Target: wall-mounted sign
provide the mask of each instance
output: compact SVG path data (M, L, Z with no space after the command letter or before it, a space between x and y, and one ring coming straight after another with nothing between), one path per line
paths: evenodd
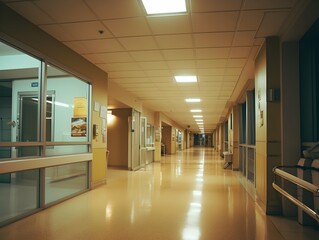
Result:
M38 87L38 82L32 82L31 85L31 87Z

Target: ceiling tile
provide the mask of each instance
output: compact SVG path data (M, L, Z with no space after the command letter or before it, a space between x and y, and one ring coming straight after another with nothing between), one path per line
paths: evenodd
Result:
M86 4L90 7L99 18L100 19L109 19L124 18L142 16L143 14L142 10L139 5L137 1L127 0L106 0L108 1L102 0L85 0Z
M230 49L231 48L199 48L201 49L196 49L196 59L211 59L224 58L228 58L229 53Z
M287 12L269 12L265 13L265 16L262 22L258 31L257 32L256 37L262 37L273 36L277 36L286 18L288 17L289 13L289 12L285 11Z
M254 43L255 31L244 31L240 32L236 32L235 35L233 43L233 46L252 46Z
M138 17L134 18L127 18L123 19L107 20L103 21L103 22L114 35L114 36L118 37L137 36L146 35L150 35L151 33L147 24L147 23L143 17Z
M146 70L145 72L148 77L167 77L172 76L172 74L170 70Z
M226 68L226 70L224 74L227 75L239 76L241 74L242 68Z
M228 59L227 62L227 67L241 67L241 68L245 66L247 59L245 58L241 58L243 59Z
M181 68L177 69L172 69L171 72L172 70L172 75L176 76L177 75L198 75L196 70L195 68L191 69L193 68Z
M168 66L172 69L187 69L192 68L190 69L195 69L195 61L193 60L183 60L178 61L167 61Z
M121 43L126 49L127 50L131 51L134 50L156 50L157 48L157 46L155 40L150 36L144 36L142 37L135 37L123 38L119 38L119 40Z
M110 72L108 76L108 77L112 79L113 78L137 78L146 77L145 73L142 71L121 71L117 72Z
M141 70L139 65L137 63L131 62L129 63L114 63L104 64L105 68L108 69L108 72L117 71L136 71ZM102 66L104 65L99 65Z
M172 81L172 77L171 76L168 76L164 77L152 77L151 80L152 82L156 82L156 84L165 84Z
M163 55L166 60L184 60L193 59L194 57L194 53L192 49L177 49L175 50L162 50Z
M56 0L54 1L34 1L34 3L46 13L53 19L54 19L56 23L70 22L83 21L97 20L96 16L94 14L90 9L83 1L73 0ZM76 6L76 11L74 11L74 6Z
M242 11L241 14L238 27L238 30L243 31L258 30L264 15L264 12L262 11Z
M223 76L199 76L199 80L202 85L202 83L213 82L222 82L223 80Z
M265 39L263 38L255 38L254 43L255 47L257 44L257 46L261 46L263 43Z
M238 76L224 76L223 79L224 82L234 82L238 81Z
M12 2L8 4L8 6L18 13L22 15L28 19L30 21L35 24L50 24L54 23L54 20L49 16L43 12L40 8L33 4L33 2L29 1L25 1L27 2Z
M223 82L222 81L216 82L218 81L208 81L210 82L204 81L202 82L201 80L199 83L199 87L203 89L201 90L205 90L205 89L207 90L215 88L219 88L219 87L223 86Z
M195 47L227 47L231 46L233 39L234 33L232 32L229 32L225 33L208 33L194 34L195 43Z
M227 61L227 59L215 59L211 60L197 60L196 63L197 68L222 68L226 67Z
M220 76L224 75L225 69L226 68L216 68L212 69L198 69L198 74L201 76L208 76L212 75L213 76L215 75Z
M147 50L145 51L131 51L130 54L135 61L159 61L164 60L164 59L160 51L158 50Z
M258 0L260 1L252 0L245 0L244 2L243 9L275 9L290 8L295 4L296 0L279 0L281 1L275 0Z
M141 83L151 83L150 79L146 77L132 77L128 78L113 78L112 80L117 83L121 84L125 84L136 83L134 84Z
M178 15L176 16L166 16L165 18L161 17L148 17L147 20L149 23L150 27L152 31L155 35L160 34L171 34L186 33L190 33L191 31L190 21L188 15Z
M173 49L180 48L192 48L193 46L192 35L188 34L181 34L177 35L161 35L155 36L155 38L158 44L161 49L168 49L175 48Z
M247 58L249 55L251 48L252 47L232 47L230 53L229 57L232 58Z
M239 14L239 12L216 12L214 13L195 13L192 15L192 19L193 27L194 32L218 32L235 31L238 18Z
M113 53L109 53L93 54L87 54L83 56L93 63L109 63L124 62L128 62L132 61L132 57L126 52L117 52Z
M148 61L150 62L140 62L138 63L141 69L145 70L160 69L168 69L167 63L164 61L152 61L154 62Z
M229 11L240 10L241 8L241 6L242 0L234 0L230 1L220 0L197 0L192 2L191 6L192 12L205 12L224 11Z

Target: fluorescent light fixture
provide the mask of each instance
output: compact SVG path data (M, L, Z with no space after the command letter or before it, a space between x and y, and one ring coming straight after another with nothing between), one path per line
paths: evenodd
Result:
M201 119L195 119L196 122L203 122L205 120Z
M174 76L175 79L177 83L190 83L197 82L197 77L195 76Z
M200 109L191 109L193 110L189 110L194 113L197 112L202 112L202 110Z
M155 14L164 14L179 13L183 13L187 12L186 4L186 0L142 0L142 2L147 13L148 14L150 15Z
M203 116L201 115L193 115L194 118L203 118Z
M201 102L201 99L197 98L188 98L184 100L187 102Z

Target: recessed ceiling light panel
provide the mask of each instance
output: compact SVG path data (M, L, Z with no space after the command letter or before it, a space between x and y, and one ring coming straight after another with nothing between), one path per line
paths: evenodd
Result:
M201 99L195 98L188 98L184 100L187 102L201 102Z
M177 83L192 83L197 82L197 77L195 76L176 76L174 77Z
M187 12L186 4L186 0L142 0L142 2L146 11L148 15L161 14L183 13Z
M197 112L202 112L202 110L200 109L193 109L191 110L189 111L194 113Z

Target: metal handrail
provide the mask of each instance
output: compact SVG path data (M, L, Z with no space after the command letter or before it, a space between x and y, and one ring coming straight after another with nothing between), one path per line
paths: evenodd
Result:
M312 192L317 196L319 196L319 187L315 185L297 177L280 169L277 167L276 166L273 170L274 174L275 174L297 185L307 190Z
M274 175L276 176L276 175L281 177L303 188L315 194L316 198L317 197L319 196L319 187L315 185L297 177L278 168L284 167L282 166L280 167L274 167L273 170ZM275 183L275 177L272 185L274 188L276 190L295 204L306 212L313 218L317 221L319 222L319 215L312 209L291 195Z

